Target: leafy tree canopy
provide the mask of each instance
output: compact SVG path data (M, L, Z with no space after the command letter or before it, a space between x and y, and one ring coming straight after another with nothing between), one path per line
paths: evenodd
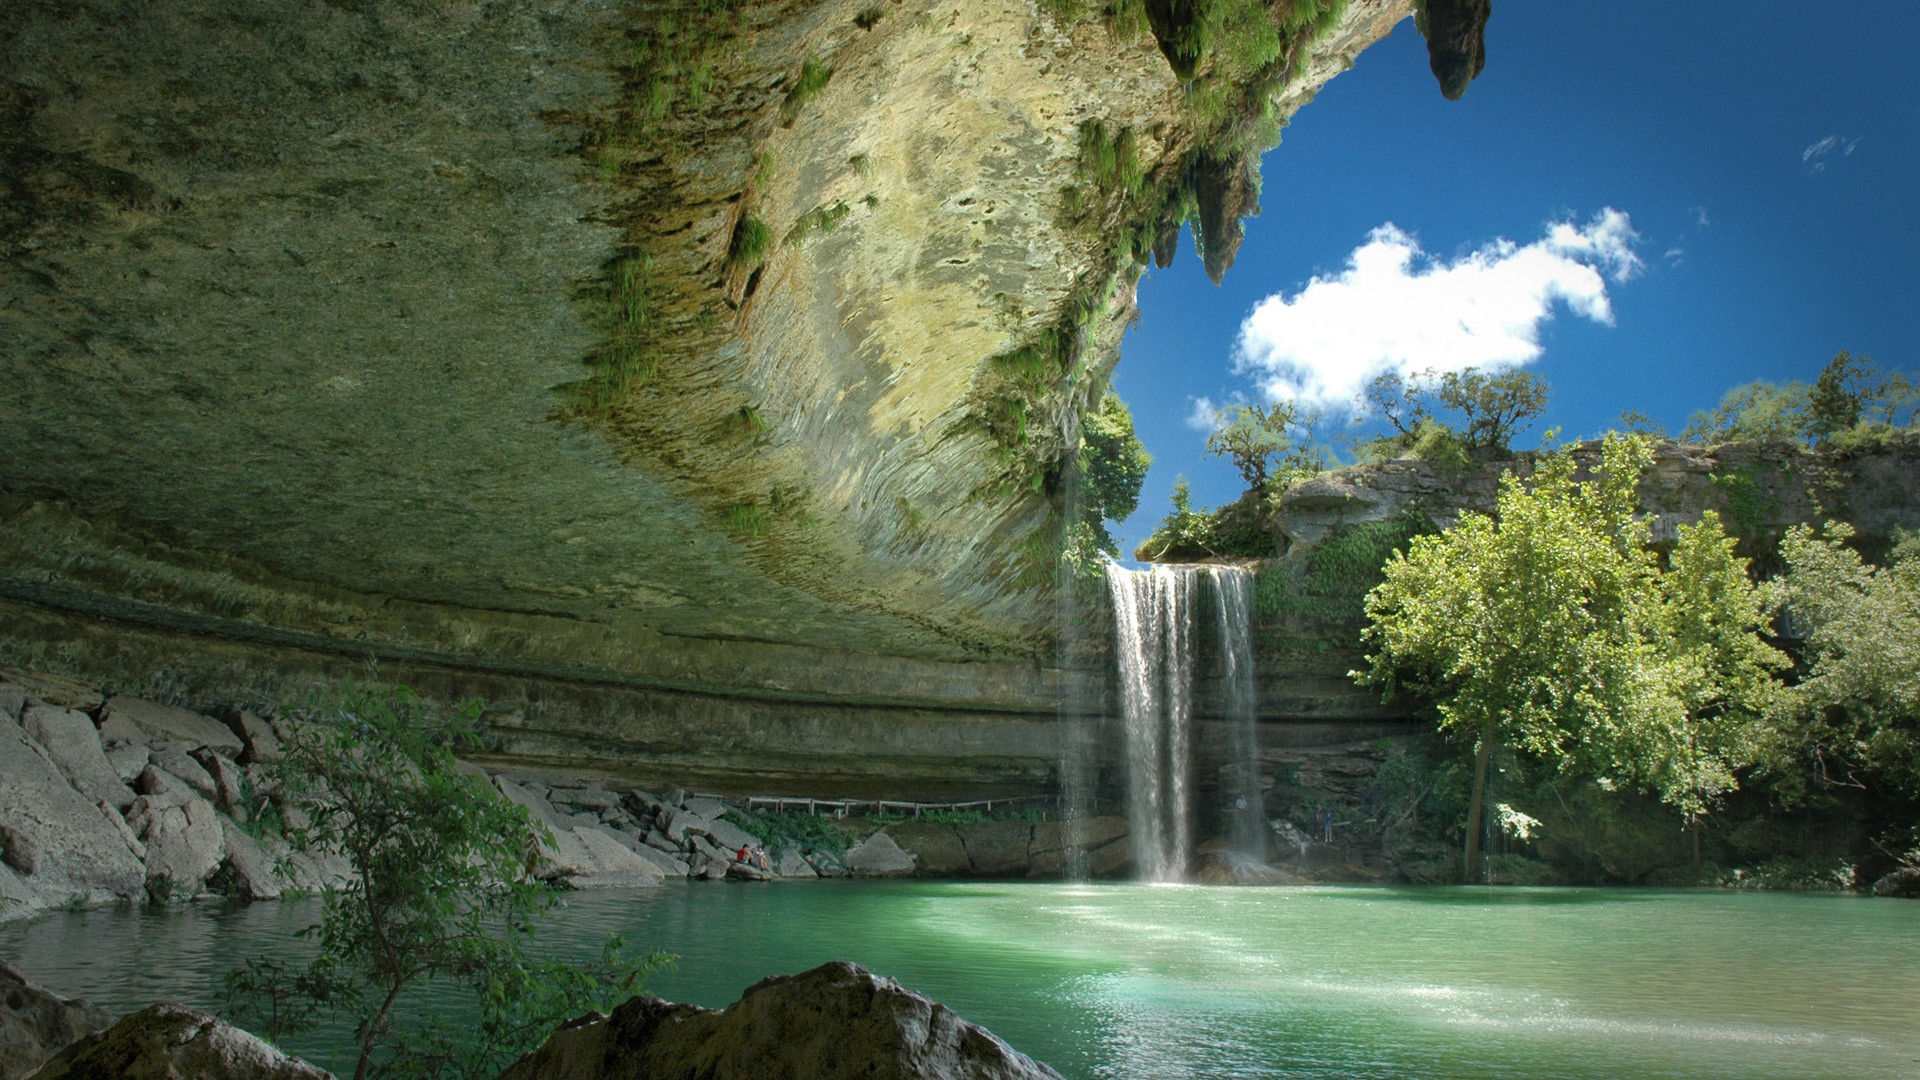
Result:
M1758 381L1729 389L1714 409L1694 413L1680 436L1685 441L1705 443L1751 440L1787 440L1829 443L1865 428L1891 429L1912 424L1916 405L1920 405L1920 390L1906 374L1882 372L1870 359L1843 351L1833 357L1812 384L1796 380L1778 384Z
M1664 568L1635 512L1639 476L1652 459L1644 438L1608 436L1592 480L1579 481L1571 448L1544 457L1530 483L1510 474L1502 482L1494 517L1466 512L1450 530L1417 538L1385 567L1385 580L1367 596L1369 668L1353 675L1366 685L1414 691L1434 701L1441 729L1475 740L1476 769L1467 825L1469 873L1475 861L1491 746L1502 741L1557 766L1648 789L1688 814L1699 814L1735 783L1735 771L1752 757L1753 725L1769 704L1775 685L1767 674L1783 662L1758 636L1766 608L1714 514L1681 529Z
M490 1077L542 1040L563 1020L629 997L661 957L624 957L618 937L610 938L598 962L581 965L542 960L529 952L538 916L557 898L555 889L527 872L543 830L478 776L460 772L453 749L477 741L478 701L449 716L438 715L407 690L354 685L330 701L290 713L293 731L277 770L276 797L289 811L286 837L295 849L343 855L353 869L352 881L324 898L321 922L302 933L317 945L316 957L302 968L276 958L257 958L228 977L229 997L264 1020L270 1039L308 1027L324 1012L343 1011L358 1015L356 1080L371 1076ZM480 1019L454 1030L443 1023L395 1024L402 998L429 983L460 983L476 994Z
M1288 431L1298 417L1298 410L1293 402L1287 401L1265 406L1238 404L1220 410L1216 417L1216 426L1207 439L1206 452L1209 456L1229 457L1251 491L1265 491L1271 471L1277 464L1295 449L1295 441Z
M1848 525L1829 523L1823 531L1797 525L1784 535L1780 548L1787 572L1768 586L1775 601L1782 604L1791 630L1802 635L1802 678L1779 702L1770 747L1774 771L1791 786L1793 777L1810 774L1817 785L1842 786L1887 785L1908 799L1920 798L1920 547L1910 537L1895 548L1888 567L1873 567L1848 545L1854 534Z
M1396 372L1383 373L1368 382L1357 405L1362 411L1378 414L1395 432L1362 450L1366 457L1380 459L1410 453L1428 460L1507 454L1516 434L1545 411L1549 391L1544 378L1517 369L1489 374L1471 367L1438 375L1430 370L1405 377ZM1447 409L1458 416L1457 428L1438 419L1437 410Z

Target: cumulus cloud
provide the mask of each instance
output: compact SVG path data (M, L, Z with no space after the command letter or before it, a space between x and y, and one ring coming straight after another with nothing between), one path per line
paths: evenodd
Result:
M1540 357L1539 330L1561 303L1577 315L1610 326L1613 320L1607 281L1624 282L1640 273L1644 265L1634 249L1639 239L1625 213L1607 207L1582 227L1569 222L1551 222L1542 238L1522 246L1503 238L1449 262L1427 255L1414 237L1390 223L1375 228L1338 276L1314 278L1293 297L1276 293L1259 302L1243 323L1236 347L1235 370L1252 375L1269 399L1289 398L1337 408L1350 405L1368 380L1383 372L1413 373L1522 365Z
M1210 434L1215 428L1217 418L1223 407L1207 396L1190 397L1190 409L1184 423L1191 429Z
M1851 137L1834 134L1829 134L1811 144L1803 150L1802 160L1808 171L1818 173L1826 171L1834 156L1844 157L1852 155L1861 141L1859 137Z

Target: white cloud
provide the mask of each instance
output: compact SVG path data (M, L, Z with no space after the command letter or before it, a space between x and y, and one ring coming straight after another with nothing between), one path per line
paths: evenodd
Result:
M1639 239L1626 214L1607 207L1583 227L1567 222L1550 223L1543 238L1523 247L1503 238L1450 262L1433 258L1422 250L1415 238L1389 222L1374 230L1338 276L1314 278L1292 298L1276 293L1259 302L1243 323L1236 347L1235 370L1252 375L1269 399L1290 398L1340 409L1353 403L1367 380L1382 372L1450 371L1522 365L1540 357L1539 330L1560 302L1579 316L1610 326L1613 320L1606 279L1624 283L1644 268L1633 247Z
M1829 134L1811 144L1803 150L1802 161L1810 172L1818 173L1826 171L1835 152L1843 157L1852 155L1860 143L1861 138Z
M1209 434L1214 430L1221 407L1208 396L1190 397L1190 409L1185 421L1186 425L1194 430Z
M1703 228L1710 227L1711 223L1709 217L1708 212L1704 206L1697 206L1692 208L1692 211L1696 225Z

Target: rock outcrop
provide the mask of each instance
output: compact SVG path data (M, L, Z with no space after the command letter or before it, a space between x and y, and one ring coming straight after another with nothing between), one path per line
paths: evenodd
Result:
M110 1014L83 1001L64 998L40 986L6 962L0 960L0 1080L24 1080L53 1055L85 1037L108 1027L114 1021Z
M199 1010L172 1004L160 1004L132 1013L105 1030L92 1034L61 1051L33 1074L36 1080L335 1080L330 1072L288 1056L252 1035Z
M992 1034L924 996L852 963L834 962L797 975L769 978L747 989L739 1001L723 1010L709 1010L646 996L631 999L608 1016L592 1014L565 1025L545 1045L503 1072L500 1080L628 1080L672 1076L728 1078L805 1077L815 1080L886 1078L893 1080L1058 1080L1058 1073L1014 1050Z
M0 272L12 313L0 328L7 449L0 471L0 659L89 675L147 699L279 701L378 659L386 676L450 700L482 693L504 756L544 768L646 758L686 778L747 773L779 787L884 794L1039 790L1054 761L1053 704L1085 679L1033 663L1051 655L1051 575L1035 571L1060 518L1060 478L1079 441L1078 416L1114 361L1140 271L1198 215L1209 269L1223 271L1254 195L1258 143L1411 11L1412 0L1353 0L1316 23L1276 2L1275 56L1208 45L1189 10L1160 39L1110 25L1094 5L839 0L691 6L666 19L617 5L502 4L429 18L400 0L316 7L196 0L129 8L112 0L23 1L0 26ZM131 714L109 703L110 738L200 741L232 761L244 750L174 726L192 717Z

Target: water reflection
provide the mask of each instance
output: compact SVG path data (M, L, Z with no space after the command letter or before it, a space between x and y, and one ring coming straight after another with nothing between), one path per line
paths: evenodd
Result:
M682 954L678 968L651 983L663 996L721 1007L762 976L852 958L935 997L1071 1077L1638 1076L1912 1076L1920 1056L1920 905L1830 897L1666 891L1065 886L837 882L767 886L676 884L643 893L576 894L541 937L546 949L587 956L606 932ZM29 925L0 927L0 953L51 986L123 1010L166 997L212 1005L222 973L249 955L287 953L293 932L318 917L317 903L57 914Z

